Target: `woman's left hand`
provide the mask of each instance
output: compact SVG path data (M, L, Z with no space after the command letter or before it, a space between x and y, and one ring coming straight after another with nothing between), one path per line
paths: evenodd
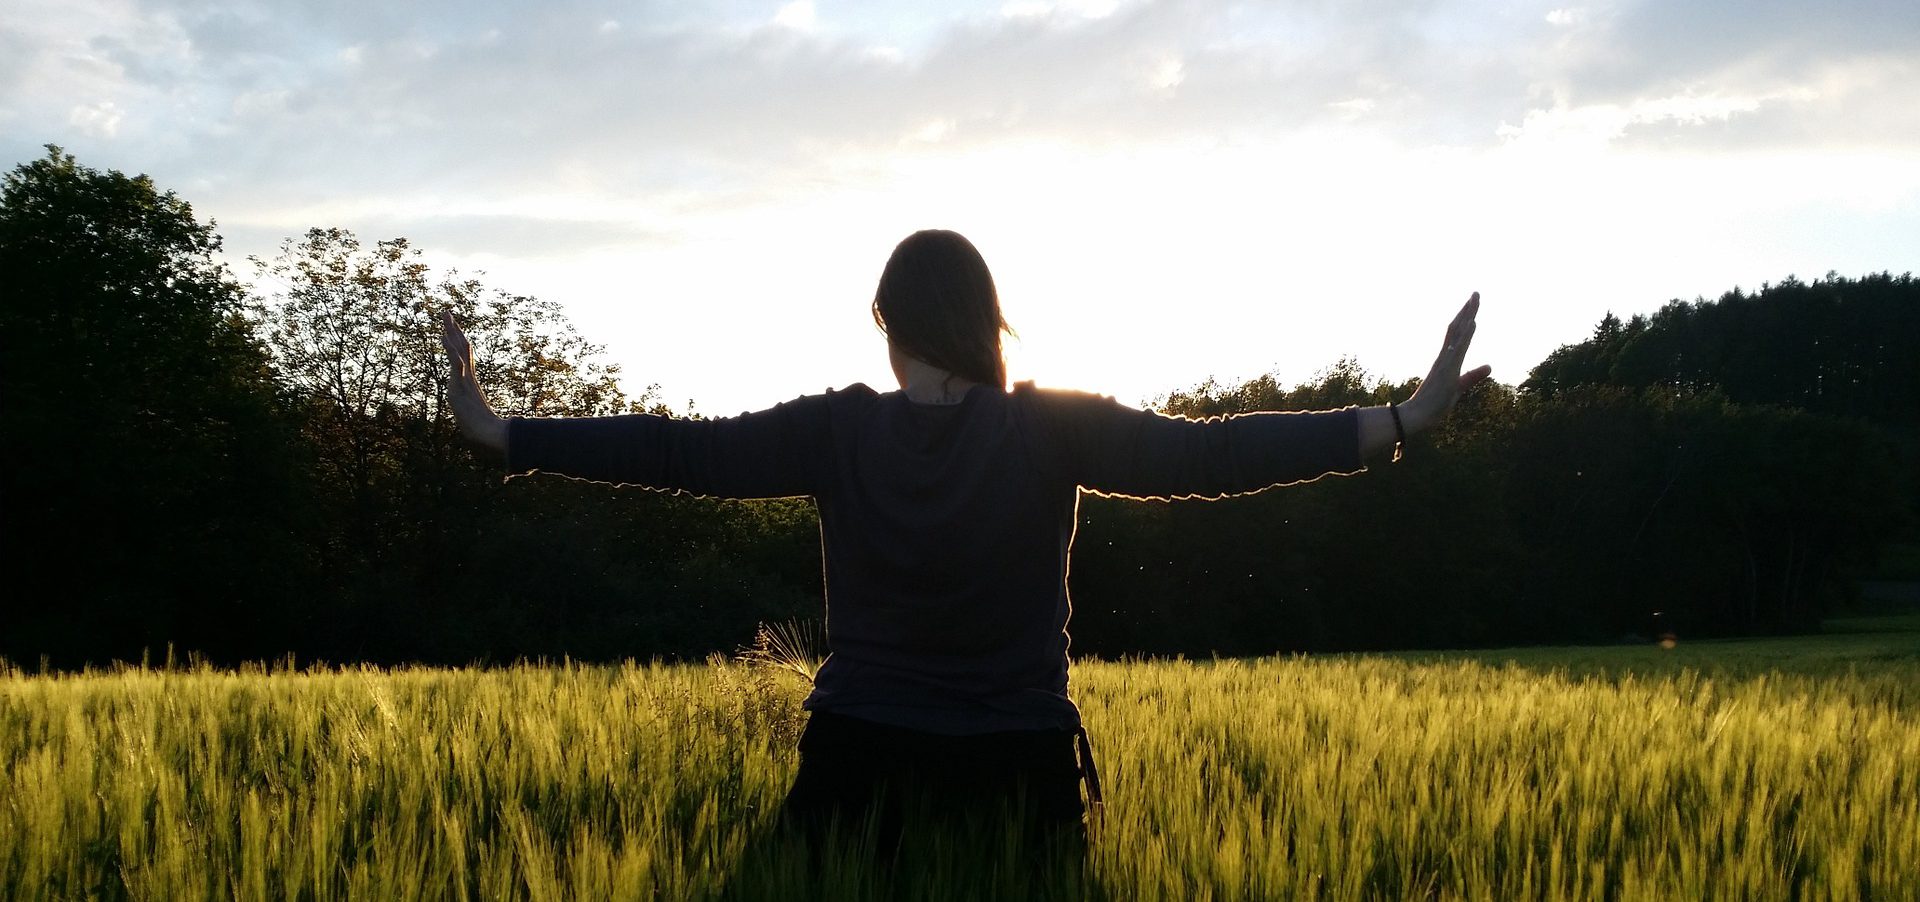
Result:
M1400 406L1402 413L1413 421L1406 424L1410 431L1424 431L1442 419L1462 394L1489 376L1492 368L1484 365L1462 374L1463 362L1476 328L1476 318L1480 303L1479 293L1475 291L1448 327L1443 347L1428 375L1412 398Z

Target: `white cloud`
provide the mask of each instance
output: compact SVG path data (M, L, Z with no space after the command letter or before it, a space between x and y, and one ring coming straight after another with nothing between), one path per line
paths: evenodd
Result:
M111 101L102 101L91 105L73 107L69 114L68 123L89 136L111 138L117 135L121 121L124 117L124 111Z
M1563 27L1577 26L1585 23L1587 19L1587 10L1583 8L1558 8L1549 11L1544 18L1550 24Z
M792 0L779 8L773 20L775 25L801 31L810 31L816 27L816 10L812 0Z
M1186 75L1183 61L1177 57L1168 57L1160 61L1153 67L1148 83L1154 88L1164 93L1172 93L1185 79Z
M1058 15L1084 19L1103 19L1113 15L1119 8L1118 0L1012 0L1000 6L1000 14L1007 18L1048 18Z
M236 96L233 101L232 110L234 116L239 119L246 119L283 114L286 110L289 93L285 89L249 90Z
M1602 146L1622 136L1631 125L1669 120L1697 123L1708 118L1727 118L1737 113L1758 109L1759 100L1751 98L1712 98L1673 97L1640 101L1630 104L1593 104L1581 106L1557 105L1553 107L1529 110L1519 125L1502 123L1496 132L1510 143L1582 147Z
M943 118L929 121L917 129L912 133L912 139L919 142L928 143L938 143L945 140L953 134L956 128L956 123L951 119Z
M1373 110L1376 103L1372 98L1361 97L1329 102L1327 106L1339 113L1342 119L1349 122L1360 118Z

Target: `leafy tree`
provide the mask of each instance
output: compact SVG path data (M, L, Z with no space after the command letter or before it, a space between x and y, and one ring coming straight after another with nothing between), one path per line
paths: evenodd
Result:
M284 242L277 257L253 260L259 284L270 291L258 307L254 325L271 353L275 370L300 409L327 512L324 529L315 538L330 585L341 587L328 645L349 656L404 656L468 637L469 628L446 629L455 599L484 581L485 564L473 557L486 520L500 510L497 461L477 461L459 438L445 403L440 312L450 310L468 326L496 407L514 415L604 415L630 407L617 382L618 368L597 361L601 349L580 337L554 303L487 289L478 279L435 274L409 242L400 237L365 245L348 230L316 228Z
M244 321L245 295L214 257L221 240L175 193L159 191L148 177L93 170L51 145L46 156L7 173L0 196L0 351L0 495L5 505L7 567L20 577L0 630L5 652L62 661L126 657L192 634L202 649L223 652L249 647L253 637L278 633L279 597L301 571L300 550L286 538L298 516L297 463L266 362Z
M486 290L480 282L451 273L437 279L404 237L366 247L348 230L315 228L299 240L287 240L275 260L254 260L261 283L279 287L264 306L258 325L283 380L309 408L309 424L329 477L345 488L362 509L372 505L380 482L428 459L443 473L456 442L445 407L439 313L450 309L471 331L496 408L511 415L600 415L622 411L628 404L617 383L618 367L595 362L602 349L582 339L553 302Z
M444 403L440 313L450 309L466 328L493 406L509 416L590 416L632 412L667 413L651 392L630 400L617 387L618 368L601 361L602 348L583 339L553 302L496 291L455 273L436 275L404 238L365 244L344 229L316 229L284 244L275 259L255 261L261 285L271 287L257 324L284 382L301 406L326 500L326 528L315 537L329 586L339 587L315 646L335 658L462 661L537 655L614 658L664 653L697 656L747 641L758 622L817 612L819 601L818 532L810 503L730 503L542 478L501 485L498 460L477 460L458 436Z

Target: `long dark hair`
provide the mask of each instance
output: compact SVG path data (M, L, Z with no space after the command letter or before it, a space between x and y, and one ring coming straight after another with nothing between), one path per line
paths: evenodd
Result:
M1013 332L1002 316L994 280L981 254L963 235L947 230L923 230L910 235L896 246L881 276L872 307L875 322L895 347L912 357L973 382L1006 388L1006 374L1000 334Z

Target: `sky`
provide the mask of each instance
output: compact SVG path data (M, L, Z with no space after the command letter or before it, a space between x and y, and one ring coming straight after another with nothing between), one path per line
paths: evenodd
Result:
M216 223L237 274L310 227L344 227L367 241L399 236L491 287L553 300L622 370L630 393L657 383L670 406L721 415L856 382L892 388L884 345L867 308L891 246L917 228L958 229L985 254L1018 337L1008 346L1011 378L1105 393L1136 404L1209 378L1305 380L1345 355L1394 382L1425 374L1453 312L1476 289L1484 298L1470 365L1515 384L1554 347L1583 339L1606 311L1625 315L1786 278L1920 270L1920 5L1908 0L1634 2L1407 0L970 2L389 2L385 0L0 0L0 164L32 160L57 143L91 167L148 173Z

